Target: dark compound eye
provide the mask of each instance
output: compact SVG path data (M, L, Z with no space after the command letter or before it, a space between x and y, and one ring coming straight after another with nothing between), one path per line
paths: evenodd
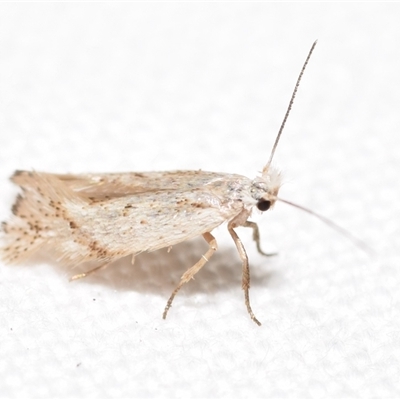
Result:
M257 204L257 208L261 211L266 211L270 208L271 202L268 200L260 199Z

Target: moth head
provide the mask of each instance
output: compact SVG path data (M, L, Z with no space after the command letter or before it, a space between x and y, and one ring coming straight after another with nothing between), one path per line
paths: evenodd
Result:
M273 167L269 167L268 169L263 171L262 176L257 178L253 182L253 196L256 201L256 207L261 211L266 211L274 206L277 199L278 193L281 186L281 175L279 171Z

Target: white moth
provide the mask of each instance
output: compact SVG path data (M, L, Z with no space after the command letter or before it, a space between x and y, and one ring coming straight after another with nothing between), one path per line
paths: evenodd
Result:
M21 262L33 253L43 248L54 255L58 262L74 266L90 261L96 263L97 267L85 273L73 276L72 280L79 279L107 266L121 257L132 255L132 262L138 254L170 247L186 240L202 235L210 247L200 260L185 272L169 299L163 314L165 318L175 296L181 287L192 279L217 249L217 243L211 231L225 222L237 248L242 264L242 282L247 310L253 320L260 325L251 308L249 298L250 276L248 258L244 247L234 228L242 226L251 228L259 252L266 255L261 251L258 226L249 220L254 206L263 212L271 208L277 200L292 204L277 197L281 184L280 172L271 167L273 156L295 97L299 83L315 46L316 41L311 48L299 76L285 116L268 161L259 177L250 179L241 175L200 171L187 171L62 175L38 172L16 171L10 179L22 189L12 208L13 215L9 222L2 222L3 246L0 251L3 259L10 263Z

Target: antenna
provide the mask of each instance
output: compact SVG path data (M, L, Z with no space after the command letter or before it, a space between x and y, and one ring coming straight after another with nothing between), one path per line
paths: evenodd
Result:
M363 241L356 237L348 231L324 216L307 208L287 200L277 197L276 196L276 200L282 202L299 209L312 215L319 219L327 225L352 241L355 245L368 254L373 255L374 251Z
M289 115L299 86L301 80L307 65L310 59L316 45L318 41L315 41L312 46L307 56L297 80L287 109L283 120L273 146L268 162L263 169L262 175L267 173L273 158L282 133Z

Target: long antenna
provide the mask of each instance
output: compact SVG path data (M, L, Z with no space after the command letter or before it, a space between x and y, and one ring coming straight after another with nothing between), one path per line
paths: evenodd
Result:
M276 196L276 200L282 202L299 209L312 215L316 217L329 226L335 230L349 239L358 247L367 253L373 256L374 251L364 242L353 235L348 231L324 216L311 210L307 208L287 200L277 197Z
M318 41L315 41L312 46L309 52L299 75L296 83L286 112L278 133L269 158L268 162L263 169L263 175L267 173L273 158L282 133L289 115L299 86L301 80L307 65Z

